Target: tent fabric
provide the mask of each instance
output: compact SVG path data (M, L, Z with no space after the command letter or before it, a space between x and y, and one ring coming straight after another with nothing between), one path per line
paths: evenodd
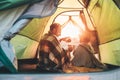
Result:
M101 61L104 63L106 63L120 66L120 46L119 48L120 44L120 39L117 40L113 41L112 41L108 43L104 44L103 44L99 46L101 52L100 56L101 54Z
M114 0L91 0L91 3L90 3L88 8L93 19L94 20L96 29L98 34L98 38L100 43L99 44L100 54L101 60L102 62L111 64L116 65L120 65L119 58L120 57L119 53L120 49L119 47L120 37L119 32L120 34L120 22L119 24L120 18L120 10L113 1ZM114 1L118 1L120 0L116 0Z
M106 0L108 1L104 0L99 0L95 2L96 1L92 0L91 0L91 4L89 5L92 5L93 7L89 9L91 10L90 11L95 23L97 31L98 31L98 35L100 40L100 44L106 43L112 41L116 39L119 39L120 37L119 33L120 31L120 26L119 28L120 22L119 24L120 16L120 11L118 7L116 6L112 0ZM93 5L92 2L93 1L95 3L94 6Z
M44 1L36 3L30 6L28 10L20 17L20 19L23 18L21 19L28 18L39 18L49 16L55 12L56 10L56 8L58 4L58 0L50 0L52 1L48 0L44 0Z
M19 19L19 17L27 7L29 5L24 5L26 6L23 6L16 8L3 11L0 12L0 44L1 42L0 47L1 51L0 49L0 54L2 55L0 59L0 63L2 67L4 63L4 66L8 68L11 72L16 72L17 66L15 64L17 63L13 63L17 61L18 60L14 59L16 60L12 59L16 57L11 45L9 42L10 41L3 40L3 38L5 34L12 26L17 19L18 17ZM10 52L8 52L9 50ZM9 53L9 55L7 54Z
M77 9L84 8L84 3L83 5L82 0L61 0L60 4L58 6L59 8L72 9ZM73 6L73 4L74 4L74 5ZM71 5L72 5L72 6L71 7Z
M6 34L4 38L6 39L10 39L10 38L14 37L14 35L20 31L20 30L24 28L31 19L28 18L33 18L37 17L38 18L42 17L49 16L55 12L56 8L55 4L57 0L56 1L52 0L51 1L47 0L44 1L39 3L35 3L35 5L30 6L29 9L28 8L26 12L24 12L24 14L19 17L17 21L16 21L12 27L13 28L9 30ZM44 5L48 4L47 5L47 6ZM49 1L49 5L48 3ZM36 14L37 13L39 14Z
M10 53L9 51L10 55L14 57L13 54L14 52L11 46L7 47L8 44L9 45L11 45L11 43L9 43L9 40L15 36L16 34L17 33L26 26L29 21L30 20L32 19L25 19L24 18L26 15L27 17L27 18L29 17L25 14L28 12L24 12L23 16L24 14L24 17L22 16L21 15L18 17L17 18L13 23L10 27L9 25L9 30L5 33L4 32L3 38L2 36L0 42L4 44L2 44L0 45L3 46L5 43L6 45L5 44L6 47L4 47L5 49L3 50L4 54L6 53L5 50L8 50L11 49L10 51ZM39 12L40 10L41 13L34 16L30 17L29 18L33 18L37 16L40 18L41 16L39 15L45 16L43 17L48 16L49 16L53 14L55 12L56 8L55 4L53 4L59 1L55 0L50 0L52 1L47 0L43 1L43 4L39 3L35 3L38 5L36 6L33 5L34 9L33 9L31 5L31 7L26 7L30 9L27 9L28 11L29 12L33 11L32 14L30 13L31 15L36 13L37 12L33 10L39 10L37 11ZM12 59L7 59L10 60L9 62L13 63L13 65L10 65L14 70L15 68L14 64ZM42 6L47 3L48 3L48 1L51 3L47 6ZM7 64L3 62L2 58L0 58L0 61L5 65ZM13 70L9 68L11 72L15 72ZM50 9L49 12L49 14L46 10L47 10ZM26 11L26 9L22 10L25 11ZM11 26L13 28L10 29ZM3 48L3 47L1 47L2 50ZM42 13L43 11L44 13L45 14ZM5 41L5 42L2 41L6 40ZM1 51L0 54L2 54ZM8 57L7 55L6 58ZM35 9L36 8L38 9ZM44 10L41 10L42 9ZM44 11L45 10L45 13Z
M37 18L33 19L24 29L19 32L19 34L17 34L14 38L13 37L11 41L12 45L14 45L15 50L17 58L20 59L26 59L35 58L35 56L37 48L38 45L40 40L45 28L45 24L46 25L48 20L49 20L50 17L47 17L39 19Z
M28 6L29 5L27 5L23 6L21 6L16 8L3 11L0 11L0 40L1 40L6 32L12 27L14 23L20 16L24 11L24 9L25 11Z
M4 38L8 39L7 38L7 36L9 40L11 38L16 34L14 33L18 33L21 29L25 27L30 20L29 18L33 18L37 17L38 18L42 17L49 16L55 12L56 8L55 3L57 2L53 0L50 0L52 1L46 0L38 3L36 3L28 8L26 12L24 12L24 14L19 17L17 21L16 21L12 27L13 28L9 30L6 34ZM48 3L49 1L49 5ZM47 3L47 7L46 5Z
M36 41L32 40L27 37L20 35L16 35L11 41L12 45L14 45L15 50L15 54L18 60L19 59L31 59L36 58L36 51L39 43ZM19 44L18 45L18 43L19 43Z
M0 62L1 60L2 64L4 64L4 66L10 70L10 71L14 73L17 72L18 65L17 64L17 59L14 53L13 52L13 48L11 44L9 44L9 42L5 40L1 42L0 43L0 52L1 56L0 57ZM9 54L8 55L8 53L9 53Z
M31 20L27 19L23 19L21 20L17 22L16 21L16 25L15 23L14 26L6 33L5 34L3 38L6 40L10 40L12 38L25 26L26 26L26 24Z
M19 32L20 35L25 36L31 39L39 42L44 31L46 25L50 17L47 17L43 18L39 18L41 19L35 18L23 29ZM34 27L34 28L33 29L33 27Z
M29 0L0 0L0 10L4 10L13 8L18 7L22 5L29 4L31 4L42 1L44 0L31 0L33 1Z

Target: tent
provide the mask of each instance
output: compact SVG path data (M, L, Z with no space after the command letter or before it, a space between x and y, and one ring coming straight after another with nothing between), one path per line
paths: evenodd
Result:
M4 0L7 2L3 2L0 8L0 56L0 67L4 66L8 69L13 73L18 71L18 64L17 60L30 59L38 58L37 57L37 53L36 53L38 45L42 35L48 31L49 29L50 24L54 22L57 22L63 25L63 27L67 26L68 25L76 26L76 30L77 29L79 28L78 32L85 30L92 31L96 31L97 32L98 44L97 49L99 49L99 56L102 62L114 65L120 66L120 58L119 60L120 54L120 47L119 49L120 41L120 34L119 36L120 29L119 25L120 25L119 21L120 19L120 12L119 8L120 4L119 0L36 0L32 1L28 0L23 0L19 1L15 0L10 1L8 0ZM73 33L72 34L68 34L68 35L72 35ZM65 36L64 34L63 32L63 36Z

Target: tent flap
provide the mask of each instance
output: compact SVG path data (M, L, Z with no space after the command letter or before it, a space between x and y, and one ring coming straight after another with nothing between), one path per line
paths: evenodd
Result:
M4 65L4 66L10 70L10 71L15 73L16 71L17 73L17 67L18 67L17 63L17 59L14 52L12 51L14 51L12 46L8 41L4 40L3 39L0 43L0 53L1 57L0 55L0 60Z
M29 6L28 5L24 5L26 6L23 6L16 8L3 11L0 11L0 40L1 40L7 31L12 27L15 22L21 15L24 11L25 10L27 10L25 9Z
M58 0L44 0L44 1L36 3L30 6L28 10L20 17L20 19L23 18L21 19L28 18L41 18L42 17L51 16L56 10L57 9L56 6L58 4Z
M26 4L30 4L42 1L44 0L0 0L0 10L3 10L13 8Z

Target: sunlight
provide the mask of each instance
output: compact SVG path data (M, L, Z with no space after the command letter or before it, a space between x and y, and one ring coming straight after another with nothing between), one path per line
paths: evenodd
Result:
M69 37L73 38L78 37L78 36L80 33L79 28L78 30L77 26L75 26L71 23L73 22L69 22L62 30L61 35L61 37Z
M80 12L79 14L79 11L75 11L73 12L66 12L61 14L56 17L55 22L59 23L63 26L62 29L61 36L59 37L69 37L73 38L78 37L81 33L81 32L85 30L85 26L79 16Z
M76 45L79 43L79 39L81 39L79 37L81 33L78 26L73 25L71 21L65 26L64 27L62 30L60 38L61 37L62 38L66 37L70 37L71 39L71 43L69 44Z
M61 38L70 37L71 39L71 44L74 45L78 45L81 33L85 30L85 26L82 21L79 15L80 13L80 11L75 11L71 12L66 12L62 13L55 18L55 22L60 23L62 26L61 36L58 37Z
M55 18L55 22L60 23L62 26L61 36L58 37L61 38L70 37L71 39L71 44L75 45L79 43L79 39L81 34L85 29L85 26L82 21L79 15L81 13L78 11L74 11L72 12L68 12L62 13Z

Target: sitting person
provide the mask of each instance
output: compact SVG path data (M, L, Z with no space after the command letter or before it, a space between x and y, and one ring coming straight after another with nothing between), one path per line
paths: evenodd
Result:
M106 66L102 63L95 57L93 53L95 51L92 51L92 50L88 44L90 40L89 34L86 32L85 32L81 35L80 39L80 43L76 49L75 49L73 53L74 57L71 62L73 66L83 67L94 68L99 68L106 69Z
M37 69L44 71L51 71L49 72L54 71L52 72L57 71L62 71L62 66L65 62L66 54L65 50L61 47L59 40L56 38L61 35L61 25L57 23L53 23L50 27L50 28L49 32L45 34L42 38L40 42L39 55L39 60L40 58L39 63L39 65L38 63Z

